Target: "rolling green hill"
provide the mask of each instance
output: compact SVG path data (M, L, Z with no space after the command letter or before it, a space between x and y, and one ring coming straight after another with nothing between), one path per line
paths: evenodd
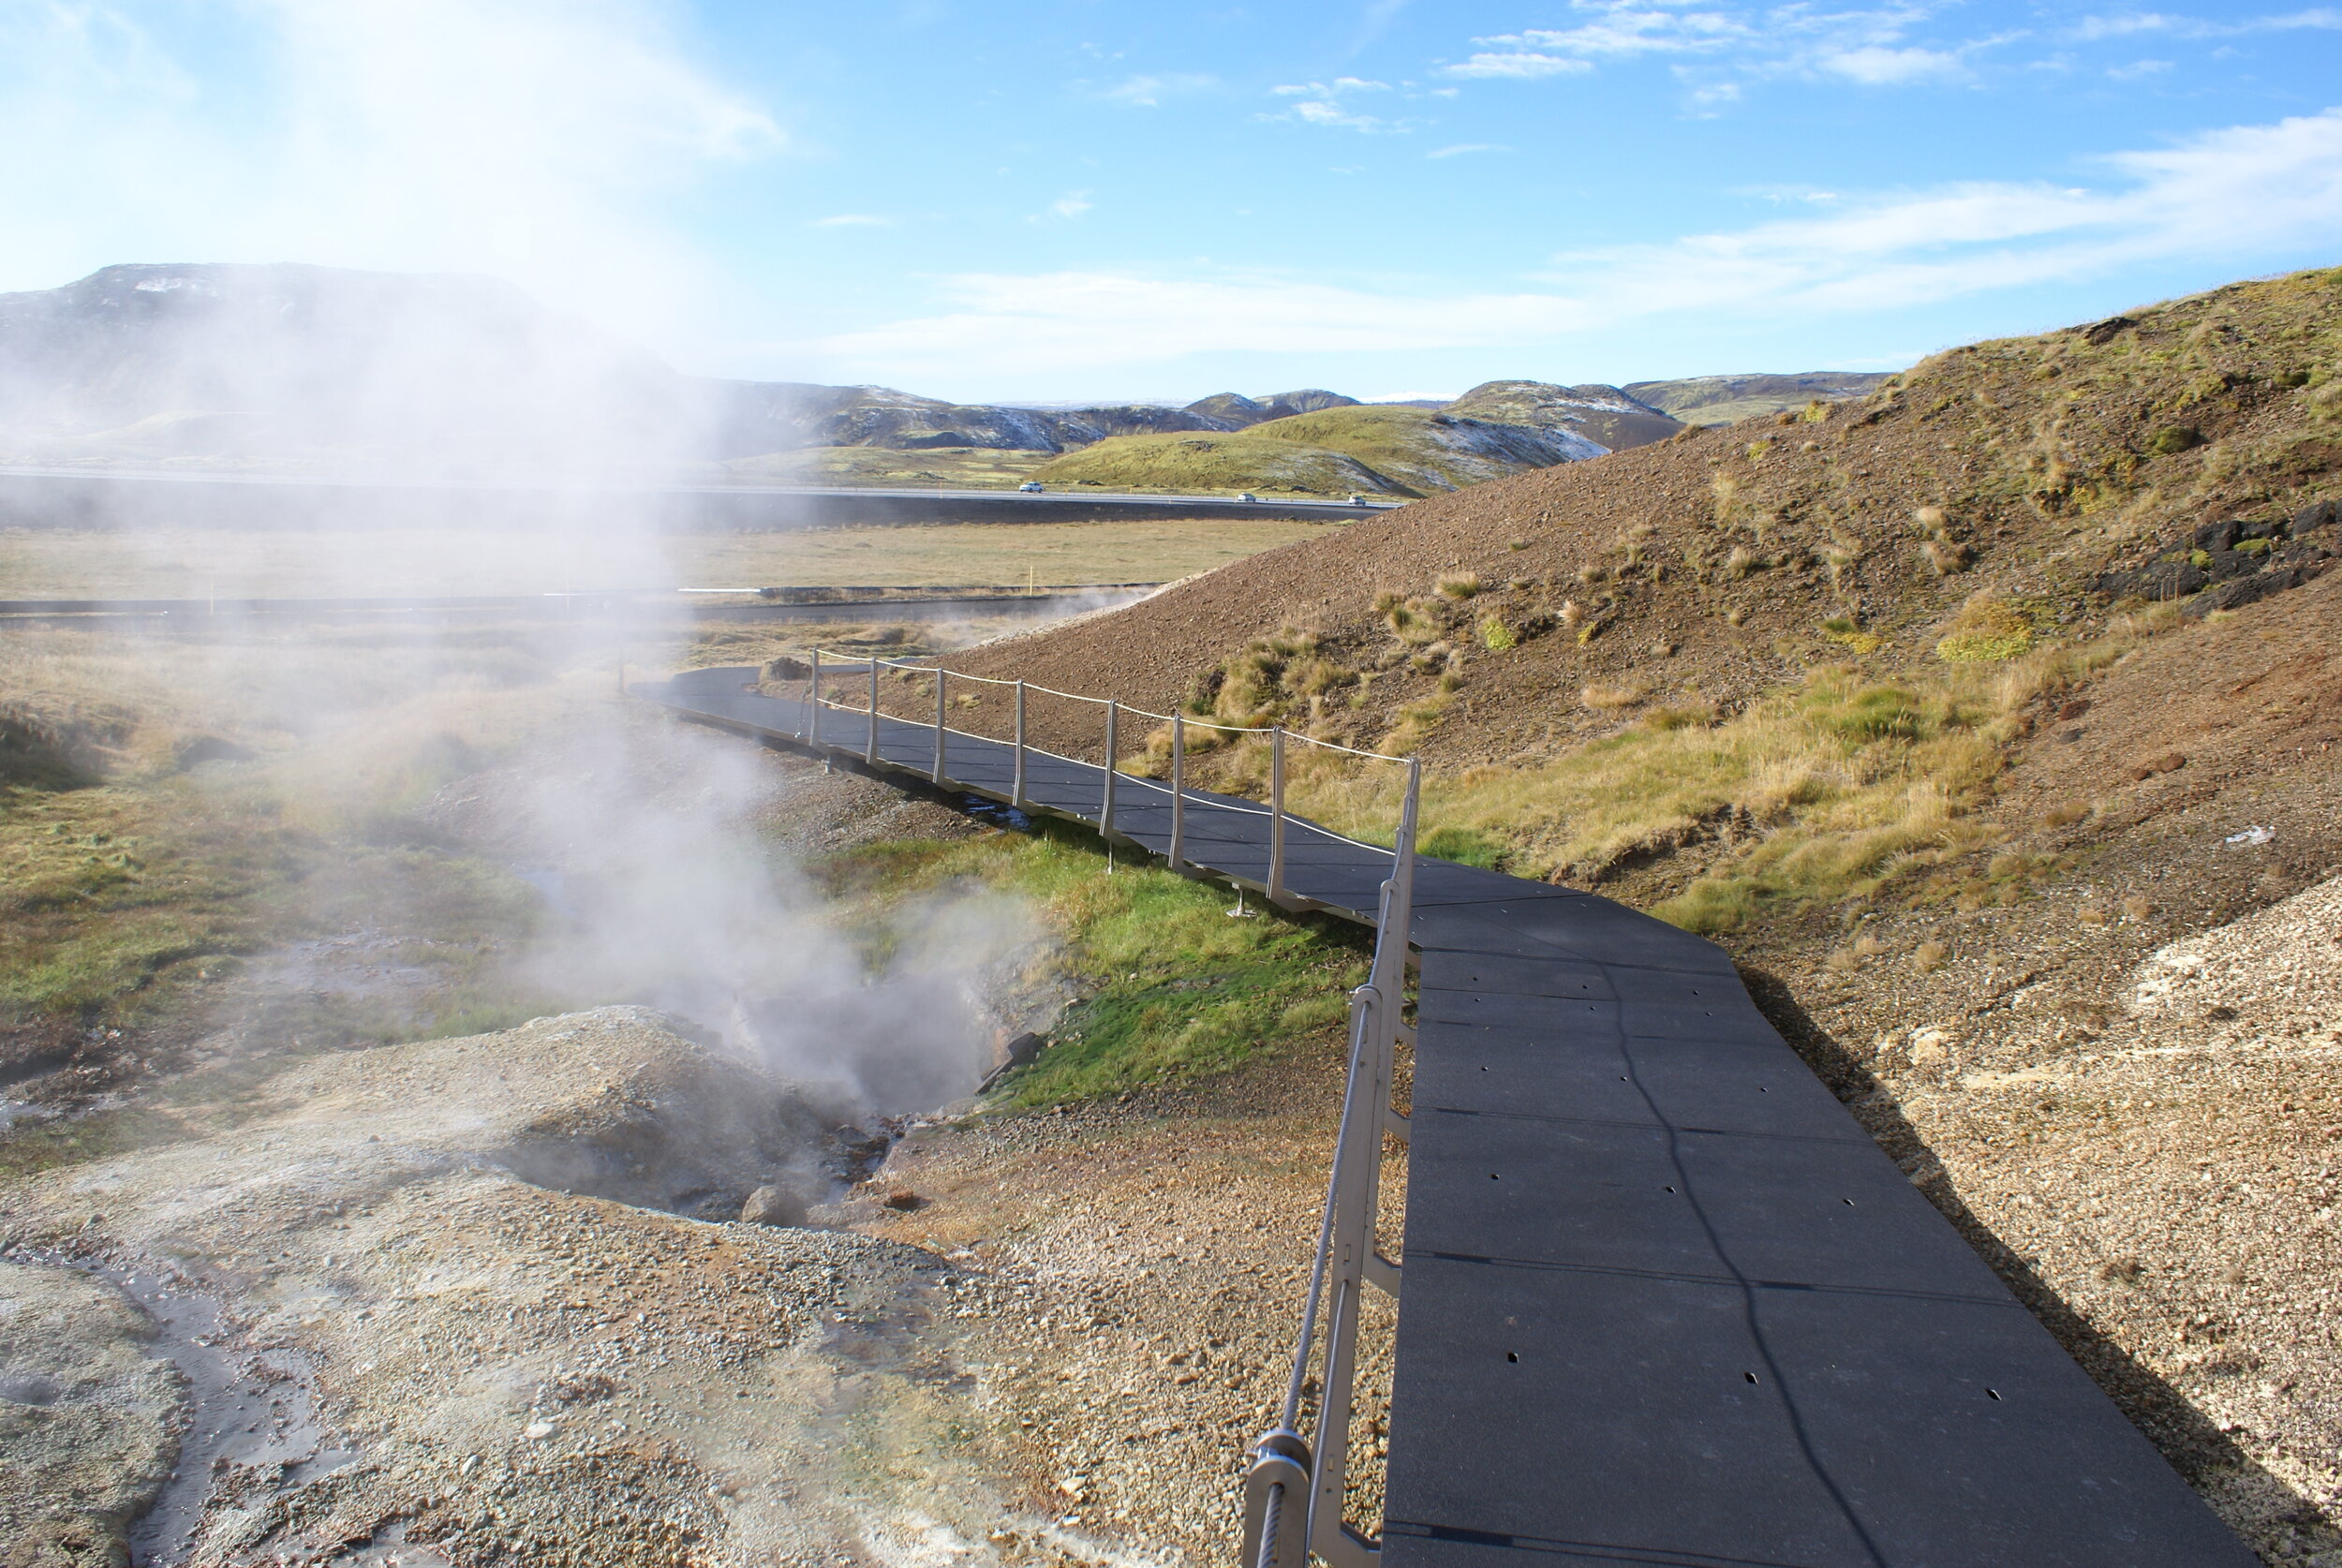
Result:
M1030 477L1053 488L1077 486L1119 491L1211 492L1328 496L1354 494L1416 496L1346 453L1261 434L1258 428L1238 433L1186 433L1113 437L1063 455L1036 469Z
M1601 449L1565 433L1463 418L1413 407L1357 405L1329 407L1256 424L1238 434L1141 436L1111 438L1059 458L1033 472L1042 483L1121 489L1238 490L1265 494L1375 494L1415 497L1460 488L1485 481L1601 453Z

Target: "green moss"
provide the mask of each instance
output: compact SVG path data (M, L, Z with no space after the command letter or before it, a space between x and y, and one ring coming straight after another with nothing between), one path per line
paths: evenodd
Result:
M2155 432L2147 443L2150 451L2158 455L2172 455L2187 451L2203 443L2203 436L2194 427L2174 425L2163 427Z
M856 847L816 867L852 922L880 929L896 903L948 883L972 881L1027 899L1064 942L1060 962L1085 997L1065 1013L1039 1058L1003 1079L994 1100L1003 1106L1030 1106L1089 1098L1226 1071L1263 1052L1288 1048L1336 1028L1347 1011L1346 992L1362 979L1371 933L1325 915L1286 917L1253 903L1251 918L1231 917L1234 896L1225 886L1177 876L1154 864L1133 865L1122 849L1112 875L1096 834L1047 820L1029 834L1005 833L947 844L922 841Z

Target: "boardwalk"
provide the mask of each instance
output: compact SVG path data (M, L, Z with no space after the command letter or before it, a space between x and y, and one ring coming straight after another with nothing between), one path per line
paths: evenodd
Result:
M1722 951L1604 898L1425 858L1417 864L1412 939L1420 954L1419 1005L1383 1559L1392 1568L1667 1564L1703 1568L2249 1568L2249 1555L1867 1135L1757 1012ZM1268 821L1254 803L1189 791L1181 852L1189 864L1258 889L1268 873ZM1324 908L1370 921L1390 857L1317 831L1289 834L1287 887ZM689 716L774 741L806 734L803 704L743 690L751 671L702 671L640 692ZM1030 754L1024 789L1034 807L1095 823L1103 796L1102 768ZM944 772L958 789L1006 801L1015 766L1008 745L953 734ZM1117 833L1162 853L1172 831L1166 792L1124 779L1118 789ZM925 777L935 761L932 728L889 718L876 736L879 767ZM858 758L868 744L865 715L823 714L823 742Z

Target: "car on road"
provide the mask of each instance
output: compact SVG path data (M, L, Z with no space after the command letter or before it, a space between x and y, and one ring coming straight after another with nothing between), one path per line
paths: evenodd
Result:
M1045 487L1041 482L1029 481L1019 484L1017 488L1020 493L1032 494L1040 494L1045 492Z
M1256 495L1247 492L1238 493L1235 499L1239 502L1257 502L1258 498Z

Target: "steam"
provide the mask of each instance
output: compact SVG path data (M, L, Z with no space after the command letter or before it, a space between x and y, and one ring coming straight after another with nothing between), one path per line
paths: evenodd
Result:
M44 285L111 262L40 319L10 318L0 368L0 459L139 469L265 471L350 485L343 491L289 490L288 548L215 548L206 525L140 538L192 599L418 592L500 594L676 584L652 488L700 476L742 412L619 334L670 341L704 330L712 274L660 215L695 180L782 145L773 116L704 70L650 0L259 0L219 38L52 10L1 21L0 126L61 154L0 171L0 219L18 216L12 286ZM353 673L363 638L215 617L185 652L298 742L296 806L392 833L418 781L492 800L465 843L538 878L548 910L514 983L578 1004L628 999L671 1009L854 1115L914 1111L968 1094L993 1062L986 997L1035 937L1030 919L994 895L955 894L897 910L882 930L849 938L827 920L819 890L779 860L756 823L777 805L771 758L623 708L610 691L620 655L650 667L682 653L684 627L621 629L588 620L383 634L375 666ZM232 124L195 91L220 53L238 62L252 115ZM187 497L217 487L149 485Z
M549 897L547 931L523 970L535 984L571 994L601 993L662 1008L720 1036L727 1046L801 1084L815 1102L839 1115L901 1116L967 1096L994 1064L1002 1026L992 1002L1043 947L1043 933L1018 901L976 890L913 900L857 941L839 928L821 894L757 834L757 819L787 805L788 789L760 752L733 739L654 722L609 727L511 779L504 797Z

